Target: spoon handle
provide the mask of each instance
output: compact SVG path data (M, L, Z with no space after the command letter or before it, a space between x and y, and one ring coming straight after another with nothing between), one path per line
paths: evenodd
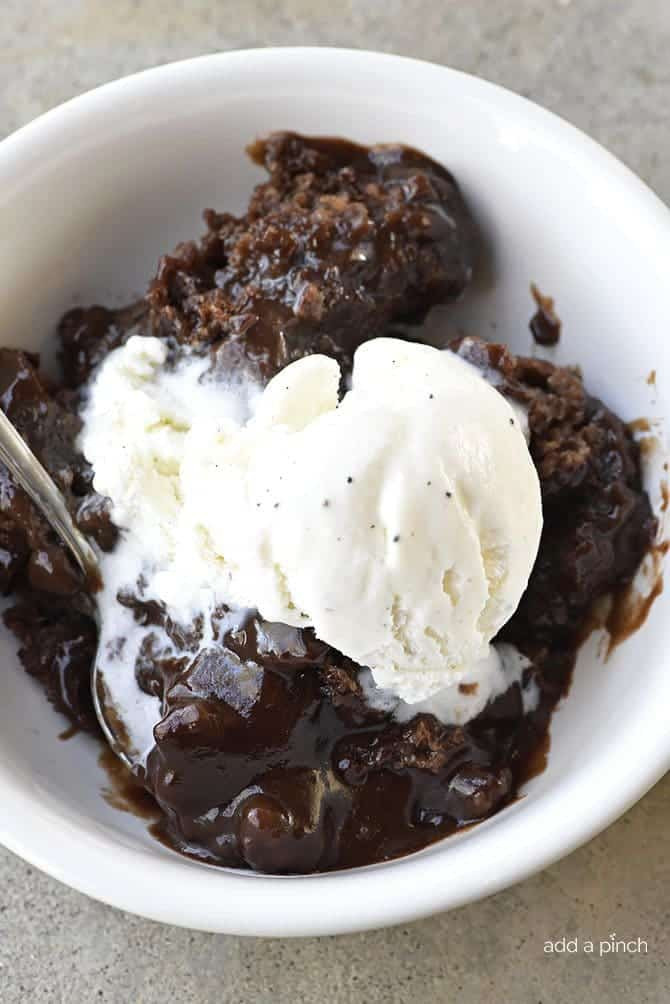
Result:
M45 518L67 547L91 585L97 588L100 581L99 563L94 549L74 524L61 493L57 486L4 413L0 409L0 460L9 470L16 481L26 492Z

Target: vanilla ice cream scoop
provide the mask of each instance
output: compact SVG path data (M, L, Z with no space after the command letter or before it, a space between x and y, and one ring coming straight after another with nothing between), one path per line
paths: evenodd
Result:
M460 681L477 682L476 665L489 657L490 642L517 607L535 561L542 525L540 487L524 436L522 415L474 368L449 351L383 337L362 345L355 354L351 389L339 400L340 371L336 362L320 354L304 358L281 371L252 402L246 422L229 406L216 408L227 389L210 383L196 408L197 393L175 393L184 374L164 372L165 348L154 339L135 338L108 356L93 387L85 419L83 447L95 470L95 489L109 495L125 529L125 548L135 539L136 566L143 537L152 540L152 552L140 555L146 594L163 600L176 617L186 619L217 603L256 608L265 619L313 629L317 636L372 671L375 683L410 704L422 701ZM171 416L166 379L178 404L179 417ZM132 373L132 392L123 400L124 374Z

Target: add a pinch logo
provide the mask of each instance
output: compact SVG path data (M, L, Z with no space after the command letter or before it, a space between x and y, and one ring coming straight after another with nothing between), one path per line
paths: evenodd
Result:
M616 932L612 932L607 939L599 940L578 937L570 938L565 937L545 941L543 949L545 954L573 954L582 953L594 955L601 957L616 954L648 954L648 944L646 940L639 937L631 939L618 939Z

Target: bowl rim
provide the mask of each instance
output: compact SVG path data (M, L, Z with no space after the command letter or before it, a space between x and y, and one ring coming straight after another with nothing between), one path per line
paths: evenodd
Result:
M449 867L448 883L440 879L440 861L445 842L408 857L365 868L316 875L279 877L194 865L186 878L183 858L121 843L103 825L65 815L55 798L33 789L29 780L0 762L0 843L55 878L103 902L156 920L196 929L245 935L304 936L360 931L412 920L488 896L544 868L599 833L642 796L670 767L670 734L659 707L635 738L637 755L634 763L621 752L583 768L578 778L566 776L541 798L541 805L525 804L523 837L504 823L520 808L518 802L476 828L477 837L466 844L456 836L448 839L451 858L463 867ZM429 80L450 80L482 102L492 102L567 148L622 197L636 223L670 261L670 210L637 176L601 146L556 115L499 86L438 64L373 51L322 47L274 47L236 50L167 63L107 83L52 109L0 142L0 185L53 151L67 129L76 131L109 108L160 92L164 84L184 75L198 77L207 68L247 63L246 69L279 67L288 59L299 59L303 67L323 68L323 60L343 72L362 61L383 75L398 69ZM607 792L588 799L588 812L562 816L562 827L548 827L541 818L572 796L584 803L585 784L591 792ZM496 869L484 870L475 866L479 843L489 844L493 832ZM615 791L605 783L618 755L621 781Z

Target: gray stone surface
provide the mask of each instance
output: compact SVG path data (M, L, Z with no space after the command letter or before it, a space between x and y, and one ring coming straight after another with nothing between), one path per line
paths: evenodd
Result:
M640 804L599 838L542 874L488 900L431 920L371 934L294 942L199 935L151 923L103 907L42 876L6 852L0 850L0 1001L4 1004L35 1001L151 1004L169 997L182 1004L267 1002L458 1001L469 1004L487 999L522 1004L626 1002L657 1004L670 1000L670 866L667 831L670 814L670 777L666 777ZM389 0L283 0L166 2L162 0L2 0L0 18L0 137L46 109L96 84L153 64L215 50L265 44L333 44L382 49L448 63L502 83L557 111L609 147L670 202L670 173L664 168L670 145L666 124L670 92L670 6L666 0ZM614 932L621 938L646 940L647 952L599 956L597 943ZM565 937L597 942L594 954L547 955L544 942Z

